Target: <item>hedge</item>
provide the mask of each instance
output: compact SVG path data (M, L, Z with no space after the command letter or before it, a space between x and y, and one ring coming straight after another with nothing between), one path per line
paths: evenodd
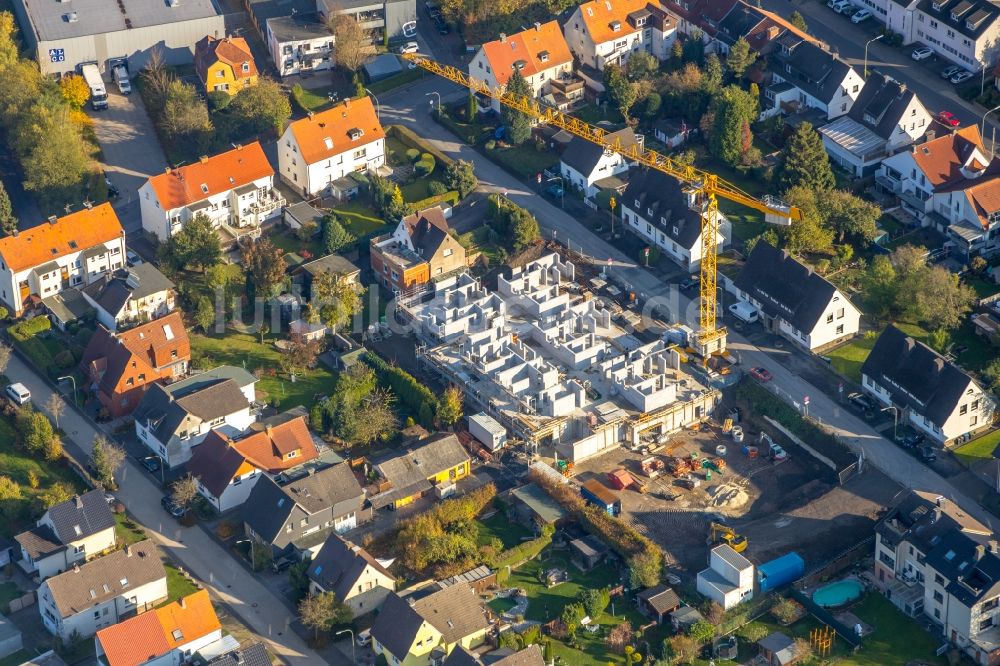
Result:
M11 336L16 340L23 342L42 332L47 331L51 329L51 322L47 316L37 316L36 318L23 320L12 326L8 330Z
M436 195L408 204L415 211L420 211L443 204L447 204L453 206L457 205L460 199L458 191L454 190L450 190L440 195Z
M442 165L446 167L455 161L431 145L425 140L406 127L398 125L390 125L386 130L388 135L395 138L405 145L430 154Z
M548 546L552 543L552 530L546 530L542 535L530 541L524 542L501 553L494 565L494 569L499 570L509 566L513 568L524 562L535 558Z
M388 385L403 404L407 406L425 427L432 427L433 423L427 422L436 414L438 402L436 396L426 387L422 385L411 375L400 368L389 365L380 357L371 352L365 352L362 356L362 360L374 369L380 380Z

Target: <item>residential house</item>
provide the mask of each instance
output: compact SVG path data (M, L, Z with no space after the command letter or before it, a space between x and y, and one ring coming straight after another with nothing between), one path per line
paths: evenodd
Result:
M560 158L560 172L563 179L563 186L581 190L586 198L592 197L604 190L619 192L627 186L627 174L630 165L620 152L609 150L598 144L575 136L565 148ZM624 149L641 148L641 144L630 127L605 136L607 142L617 142Z
M280 216L285 200L274 187L274 172L259 142L254 142L177 168L167 169L165 173L151 177L139 189L140 210L144 230L154 235L161 242L165 242L199 214L209 217L214 227L224 232L223 239L231 241L241 235L258 232L262 222Z
M678 17L678 30L680 34L690 38L694 38L699 35L707 50L716 50L721 42L715 41L719 26L725 17L740 0L667 0L663 4L666 9Z
M327 70L334 67L334 37L329 29L316 13L309 13L271 18L266 21L265 42L271 57L282 77Z
M901 423L907 423L940 445L964 440L968 435L991 425L995 403L970 375L923 343L916 340L890 324L879 337L861 368L863 388L882 404L894 408Z
M926 226L934 226L943 233L952 223L949 191L963 192L968 187L983 181L984 170L990 165L990 159L984 146L978 125L972 124L936 137L933 130L928 130L924 142L912 144L910 150L902 151L884 160L876 173L876 188L884 194L896 197L903 208Z
M179 313L175 312L123 332L113 333L99 325L83 354L81 365L89 388L96 394L105 410L114 418L127 415L135 409L150 386L164 380L174 380L186 375L191 354L189 338Z
M164 316L175 309L175 285L150 263L142 263L132 267L124 268L103 276L80 290L84 298L95 310L97 322L112 332L133 323L141 323Z
M850 302L846 295L824 278L783 250L779 250L762 239L753 249L740 272L727 288L742 301L750 302L760 310L764 327L771 332L778 333L807 350L814 351L854 336L859 332L861 311Z
M763 56L768 56L774 51L778 42L786 39L803 40L818 44L821 42L795 26L779 15L744 1L740 0L732 4L729 10L718 23L718 28L714 33L714 45L721 54L728 54L730 47L741 38L746 40L752 50ZM729 3L722 2L723 7Z
M41 307L48 316L53 325L59 330L65 332L70 324L80 321L93 321L96 317L96 310L77 288L70 288L41 299Z
M260 642L256 642L248 645L241 645L237 648L219 656L214 658L209 661L210 666L272 666L271 658L264 643Z
M468 476L471 470L470 456L454 434L438 436L406 452L375 465L375 471L388 483L388 489L370 498L373 510L388 506L394 509L407 505L436 487L454 483Z
M792 666L803 661L810 655L811 651L800 647L791 637L780 631L775 631L758 641L759 656L765 666Z
M545 662L543 658L542 648L536 643L514 653L508 648L501 648L483 655L472 652L461 646L457 646L445 660L443 666L544 666Z
M385 165L385 135L370 97L346 100L320 113L312 113L307 117L290 123L278 141L279 174L287 184L307 197L319 194L333 194L337 188L336 182L356 172L375 172Z
M950 253L966 263L976 256L991 257L1000 249L1000 168L1000 159L994 159L987 167L973 162L966 170L969 178L938 189L933 198L932 221L947 220L947 234L951 243Z
M415 592L405 598L393 592L388 596L371 629L372 643L375 654L384 656L387 661L395 666L424 666L436 660L443 661L456 647L473 648L484 642L489 624L480 599L468 584L459 583L425 595Z
M705 619L701 613L694 607L687 605L684 605L669 614L670 620L675 633L687 633L692 626Z
M763 91L761 118L768 118L786 111L803 111L807 109L815 109L823 113L827 120L833 120L847 114L852 108L865 84L863 77L848 63L819 44L790 35L779 40L779 47L773 52L770 69L772 81Z
M365 494L348 463L343 463L313 473L281 487L268 476L258 479L244 505L244 528L248 536L282 554L293 552L315 554L331 532L342 533L351 530L368 518L368 514L363 508Z
M114 516L101 490L93 490L50 507L38 520L35 527L14 537L21 550L21 557L18 564L28 574L43 580L72 568L76 565L114 548L116 544Z
M203 589L168 604L100 630L96 634L95 647L98 660L108 666L176 666L187 661L202 648L220 640L222 633L221 625L213 607L207 590Z
M48 631L65 641L75 634L84 639L91 637L100 629L117 623L130 616L150 610L168 598L166 574L160 554L152 541L147 539L80 565L43 581L38 591L38 608L43 624Z
M241 368L230 366L223 366L167 386L155 385L145 394L134 413L136 436L168 468L174 468L189 461L193 451L211 431L218 431L227 436L234 436L245 432L256 418L251 408L255 398L256 377Z
M924 134L931 120L930 114L913 91L907 89L905 85L877 72L870 72L867 80L847 115L839 118L819 129L826 150L832 162L857 178L874 174L882 160L911 144Z
M1000 7L987 0L918 0L906 6L913 7L911 22L912 40L931 47L937 55L970 71L977 72L982 68L992 66L997 60L1000 38Z
M22 650L24 646L22 632L16 625L7 618L0 614L0 654L5 658L15 654ZM15 660L20 661L19 657L15 657ZM14 661L9 659L7 661Z
M194 56L196 73L207 92L224 92L232 96L244 89L257 84L258 72L254 59L247 41L241 37L229 37L219 38L209 35L196 42Z
M942 637L964 651L975 663L990 666L1000 663L1000 556L995 535L991 529L970 516L952 501L934 493L910 491L897 506L891 509L876 527L874 577L878 586L892 603L910 616L929 619L939 630Z
M658 624L663 624L673 612L680 608L681 602L677 594L667 585L661 584L641 591L636 597L636 602L641 612L652 619Z
M125 233L113 208L108 202L59 217L50 217L48 223L21 230L0 239L0 300L14 318L20 316L28 304L69 289L84 286L125 265Z
M654 169L642 168L631 174L628 185L620 201L621 220L625 227L653 246L661 250L673 261L692 273L699 271L702 257L702 213L696 192L673 177ZM716 240L716 251L720 251L728 244L731 237L731 228L728 219L720 213L718 217L719 228Z
M572 81L573 57L564 38L558 21L553 20L543 24L539 23L513 35L501 34L498 40L484 43L470 61L468 67L469 77L486 85L492 90L504 90L514 71L519 71L530 89L532 98L539 101L545 95L563 92L554 87L554 81ZM496 113L502 109L497 97L490 97L486 102ZM575 90L575 100L566 99L567 104L582 98L583 94L582 86Z
M670 57L673 43L677 36L680 18L664 5L654 0L590 0L578 6L563 26L565 38L571 51L582 65L602 72L607 63L624 65L630 55L641 50L647 51L661 61Z
M439 205L407 216L401 219L393 233L372 238L370 242L371 268L387 288L402 291L436 280L453 272L467 268L466 250L450 233L448 222Z
M315 9L325 21L335 14L345 14L354 18L369 35L374 45L405 39L413 39L416 35L416 0L316 0Z
M310 593L334 592L338 600L348 605L354 617L378 611L382 606L387 596L395 591L395 578L384 565L370 555L367 551L335 534L330 534L319 552L309 565L307 572L310 582Z
M277 475L299 467L317 459L318 452L304 416L298 416L241 437L231 437L219 430L213 430L195 450L187 465L188 472L197 479L199 492L221 513L244 504L260 477L265 474Z
M722 544L711 549L709 567L698 573L696 586L699 593L718 603L727 610L742 602L752 598L754 587L754 565L743 556L726 544Z
M689 135L692 130L696 130L699 128L689 128L683 118L670 117L672 118L661 118L653 121L652 126L655 140L663 144L670 149L678 148L687 141Z
M332 253L302 264L294 269L293 276L299 284L303 298L308 299L312 298L312 285L316 276L325 273L331 273L342 276L352 283L359 283L360 268L350 261L339 254Z
M483 596L487 595L489 590L496 587L496 572L487 565L480 565L462 572L436 581L436 586L440 589L460 583L464 583L469 585L477 595Z

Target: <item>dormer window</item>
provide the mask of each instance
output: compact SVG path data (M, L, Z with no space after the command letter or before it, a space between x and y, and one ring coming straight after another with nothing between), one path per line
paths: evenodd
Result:
M946 4L946 0L935 0L932 4L932 8L936 11L941 11L945 4Z
M548 51L541 51L538 55L540 62L548 62L549 58L549 54L550 55Z
M242 70L245 74L250 72L250 66L249 62L244 62L242 65Z
M621 30L621 25L620 21L615 20L617 21L612 21L610 24L611 29L613 32L617 32Z
M865 113L863 117L865 123L873 125L877 123L877 119L873 115L869 113Z
M637 197L634 201L634 207L639 210L640 204L641 206L640 201Z
M202 183L200 186L201 190L204 194L208 194L209 190L207 184Z
M512 69L519 71L523 70L527 63L523 60L516 60L512 65Z
M364 133L362 129L358 128L353 128L348 131L348 135L351 140L356 140L362 137Z
M330 137L326 137L323 139L325 147L329 150L333 148L333 142L331 138Z

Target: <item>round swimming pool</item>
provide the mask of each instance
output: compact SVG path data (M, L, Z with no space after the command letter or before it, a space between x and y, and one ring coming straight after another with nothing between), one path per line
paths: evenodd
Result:
M812 598L815 603L820 606L826 608L832 608L841 606L857 599L861 596L864 590L864 586L859 581L852 579L845 579L824 586L814 591Z

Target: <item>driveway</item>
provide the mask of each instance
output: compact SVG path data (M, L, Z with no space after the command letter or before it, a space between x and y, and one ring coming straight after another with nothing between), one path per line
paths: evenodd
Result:
M669 312L671 321L683 321L697 329L698 304L681 293L675 285L667 284L554 205L467 145L458 141L443 127L429 120L421 100L424 92L435 88L447 99L466 94L455 86L443 81L433 88L433 81L426 81L405 92L385 96L382 101L383 121L402 124L417 132L451 157L471 161L484 191L502 193L535 215L544 235L571 244L572 249L589 258L590 263L605 266L610 278L629 289L634 289L641 303L655 296L660 310ZM803 396L810 396L809 413L840 436L850 448L903 487L939 493L961 505L970 515L989 525L994 517L941 476L892 443L869 425L850 413L810 383L785 367L787 351L758 348L736 331L729 330L728 347L739 354L744 366L766 365L775 377L769 385L786 399L801 403Z
M109 106L107 110L96 112L88 112L94 123L95 133L102 150L104 167L110 180L119 188L121 195L113 205L128 235L141 230L137 190L150 176L163 173L167 166L167 162L157 138L152 122L137 91L128 96L121 95L109 85Z
M246 570L227 552L199 527L182 527L161 509L159 500L163 492L131 457L119 474L120 488L116 494L125 504L129 512L177 563L201 581L217 601L225 604L254 632L269 643L275 653L294 666L306 666L324 662L289 626L295 615L283 599L276 596L254 577L248 576ZM61 427L71 441L68 452L84 465L91 452L94 440L100 433L74 409L68 407L60 419ZM17 356L13 356L6 372L8 376L15 377L30 389L36 408L46 411L44 406L53 392L49 385L45 382ZM327 662L338 666L349 664L345 658Z

